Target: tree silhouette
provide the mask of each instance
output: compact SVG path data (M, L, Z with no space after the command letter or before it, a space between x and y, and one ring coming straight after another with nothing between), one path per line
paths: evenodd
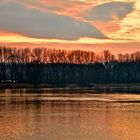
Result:
M71 50L71 51L42 48L36 48L32 49L26 48L20 49L14 48L0 47L0 82L5 82L28 83L37 84L42 83L46 83L54 85L76 84L81 85L90 85L94 83L140 83L140 52L138 51L133 53L119 54L115 56L109 50L105 50L99 53L91 52L93 51Z

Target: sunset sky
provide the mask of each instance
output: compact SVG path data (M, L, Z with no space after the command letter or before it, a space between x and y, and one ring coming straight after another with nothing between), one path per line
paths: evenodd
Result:
M117 53L121 52L124 53L129 52L136 51L140 50L140 0L0 0L0 46L26 47L47 47L51 48L72 49L78 49L87 50L100 51L104 49L110 49L112 52Z

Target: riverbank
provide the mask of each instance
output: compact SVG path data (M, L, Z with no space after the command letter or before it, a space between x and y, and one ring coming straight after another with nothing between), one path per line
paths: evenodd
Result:
M34 88L34 85L30 84L22 83L1 83L0 85L0 89L11 89L24 88Z
M46 89L50 91L53 90L53 92L57 91L62 92L73 92L78 91L83 92L87 91L88 93L90 92L94 93L107 92L124 92L122 93L129 92L127 93L131 92L136 93L140 93L140 83L136 83L135 85L135 83L125 84L95 84L83 86L76 85L72 84L62 85L57 85L57 86L46 84L40 84L36 85L24 83L3 83L1 84L0 85L0 89L24 89L22 88L31 89Z

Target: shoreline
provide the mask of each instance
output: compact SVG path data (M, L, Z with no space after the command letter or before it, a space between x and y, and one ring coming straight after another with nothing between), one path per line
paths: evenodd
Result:
M1 83L0 85L0 89L11 89L24 88L33 88L34 86L35 85L24 83Z
M76 85L70 84L58 86L58 85L56 86L55 84L55 86L47 84L40 84L36 85L24 83L1 83L0 86L0 90L13 89L25 89L29 90L40 89L44 89L49 91L58 92L70 92L72 93L78 91L83 92L87 91L85 92L93 93L97 93L108 92L106 93L113 92L123 92L121 93L127 92L127 93L131 92L136 93L140 93L140 83L132 83L126 84L122 83L108 84L95 84L83 86Z

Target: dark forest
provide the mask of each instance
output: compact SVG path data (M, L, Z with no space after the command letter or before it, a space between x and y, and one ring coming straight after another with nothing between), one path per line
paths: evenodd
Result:
M74 84L82 86L87 86L91 85L95 83L140 83L140 52L136 52L128 54L121 54L115 55L111 54L107 49L99 53L96 53L88 51L75 50L71 51L40 48L36 48L32 49L26 48L21 49L1 47L0 50L0 83L28 83L36 85L44 83L56 86L60 86L68 84Z

